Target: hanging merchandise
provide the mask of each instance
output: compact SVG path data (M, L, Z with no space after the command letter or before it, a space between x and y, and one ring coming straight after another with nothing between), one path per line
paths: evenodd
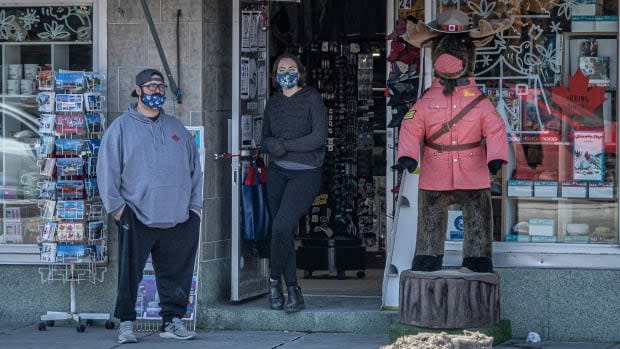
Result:
M268 240L270 237L270 226L271 220L269 214L265 189L266 177L266 168L264 162L260 157L251 162L242 185L241 194L243 217L243 236L245 240Z

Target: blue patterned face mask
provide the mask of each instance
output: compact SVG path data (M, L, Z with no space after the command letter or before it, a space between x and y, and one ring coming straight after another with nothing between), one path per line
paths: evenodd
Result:
M276 74L276 80L279 85L283 88L288 89L290 89L297 85L299 78L299 73L297 72L280 72Z
M160 93L156 93L149 95L145 93L143 93L141 97L141 101L147 106L154 109L157 109L162 107L166 99L166 96L165 96Z

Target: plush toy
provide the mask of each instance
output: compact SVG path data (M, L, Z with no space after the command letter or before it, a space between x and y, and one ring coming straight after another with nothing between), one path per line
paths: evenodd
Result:
M492 258L493 224L489 173L496 174L508 159L508 143L504 125L494 106L479 90L473 77L475 65L475 48L483 46L490 42L496 34L512 25L512 18L497 18L473 19L460 10L450 10L440 14L436 20L427 24L420 21L409 42L418 47L430 47L435 75L431 85L410 109L403 119L399 136L398 161L396 168L412 172L420 165L418 205L418 227L415 254L411 269L419 271L434 271L442 268L448 205L459 204L463 213L464 227L463 256L462 267L475 272L493 272Z

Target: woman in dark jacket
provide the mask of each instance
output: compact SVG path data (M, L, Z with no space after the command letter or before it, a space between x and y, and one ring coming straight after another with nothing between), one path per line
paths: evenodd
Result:
M272 75L272 83L281 90L267 101L263 119L262 150L270 155L267 179L267 199L272 220L271 241L270 302L271 309L283 309L287 312L295 312L304 308L303 295L297 282L296 271L295 233L298 220L306 213L320 189L328 121L327 112L320 95L314 88L304 86L305 70L296 55L284 54L275 60ZM285 304L281 280L283 276L286 284L288 296Z

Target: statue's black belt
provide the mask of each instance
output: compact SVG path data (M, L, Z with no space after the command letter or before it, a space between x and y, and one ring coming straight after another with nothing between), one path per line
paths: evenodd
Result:
M433 149L437 150L441 152L454 151L460 151L478 147L484 142L481 141L469 143L457 144L451 144L447 145L439 144L426 140L425 139L424 144Z

